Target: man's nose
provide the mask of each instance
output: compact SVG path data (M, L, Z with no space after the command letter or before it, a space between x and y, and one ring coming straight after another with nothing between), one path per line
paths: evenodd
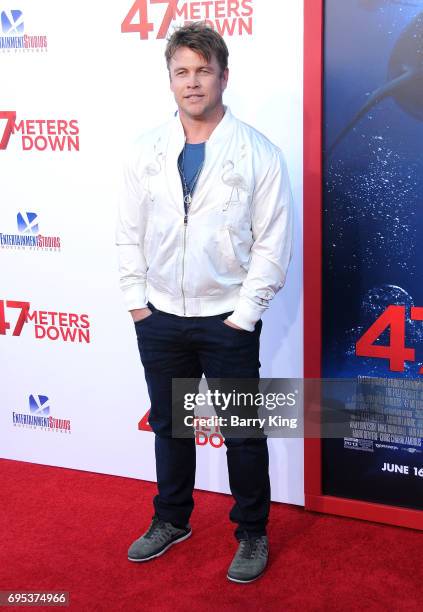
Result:
M193 73L189 75L188 80L188 87L193 88L195 88L199 86L199 82L198 75L195 73Z

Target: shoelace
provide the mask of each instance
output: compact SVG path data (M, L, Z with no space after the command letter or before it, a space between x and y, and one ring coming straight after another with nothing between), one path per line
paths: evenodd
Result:
M154 518L152 523L150 527L145 535L146 538L150 539L154 539L159 541L163 541L170 533L170 529L164 521Z
M248 538L240 540L240 550L239 557L246 559L250 559L254 557L256 553L260 540L257 538Z

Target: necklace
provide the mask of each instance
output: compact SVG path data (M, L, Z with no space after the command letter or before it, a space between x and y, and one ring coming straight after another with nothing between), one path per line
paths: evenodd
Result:
M185 144L182 153L182 158L180 166L178 160L178 168L182 181L183 185L184 199L184 203L185 213L187 213L190 205L192 201L192 196L196 186L204 164L204 158L196 173L190 182L187 181L184 173L185 153Z

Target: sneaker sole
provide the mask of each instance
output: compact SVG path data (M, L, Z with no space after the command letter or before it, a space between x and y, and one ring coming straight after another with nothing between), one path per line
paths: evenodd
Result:
M233 582L241 584L245 584L253 582L263 576L267 568L268 563L266 561L266 564L261 573L256 576L253 578L246 580L242 580L237 578L231 577L228 573L227 575L227 579Z
M228 575L227 574L227 579L233 582L241 584L245 584L253 582L261 577L265 572L265 570L263 570L260 574L255 577L251 579L246 580L242 580L234 578Z
M187 539L192 535L192 529L191 531L184 535L174 540L170 543L163 549L159 552L157 553L141 559L132 558L128 556L128 560L132 562L144 562L158 557L165 553L170 547Z

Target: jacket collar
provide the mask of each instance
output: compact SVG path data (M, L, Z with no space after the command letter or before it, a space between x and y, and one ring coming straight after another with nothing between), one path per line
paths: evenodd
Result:
M178 112L171 122L169 138L166 156L166 175L169 191L172 195L173 202L178 209L183 210L183 194L181 182L177 165L177 159L183 148L185 143L185 134ZM227 142L234 123L234 118L228 106L225 106L225 114L219 123L215 128L206 143L206 156L205 165L199 179L196 191L200 191L201 184L207 175L210 165L213 165L213 152L223 143Z
M215 128L207 141L207 147L213 146L221 142L226 140L228 133L233 122L233 116L228 106L224 106L225 113L221 120ZM178 146L180 145L179 153L185 142L185 135L179 113L177 112L173 120L173 124L171 132L171 139L174 138L177 142Z

